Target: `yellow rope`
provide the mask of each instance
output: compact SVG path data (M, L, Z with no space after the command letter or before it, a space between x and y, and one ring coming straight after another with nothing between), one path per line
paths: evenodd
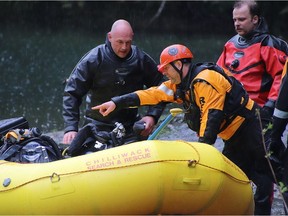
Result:
M183 141L182 142L188 145L194 149L198 156L198 159L170 159L156 160L138 163L136 164L126 165L114 167L102 168L98 169L86 170L72 172L64 173L60 174L54 173L51 175L44 176L36 178L18 185L7 189L0 190L0 192L4 192L16 189L28 184L47 178L51 178L51 182L53 177L57 176L60 181L61 176L65 176L69 175L85 173L109 170L118 169L135 166L155 163L172 162L187 162L188 166L190 166L192 162L194 164L193 168L197 165L198 165L214 170L218 171L239 182L245 184L251 183L248 179L247 181L239 179L222 170L203 164L200 163L200 155L197 149L190 143Z

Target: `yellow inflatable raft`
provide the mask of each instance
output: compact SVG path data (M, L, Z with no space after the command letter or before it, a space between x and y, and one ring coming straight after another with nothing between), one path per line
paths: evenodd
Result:
M90 154L48 163L36 164L21 164L4 161L0 161L0 181L2 182L0 190L0 214L35 214L39 215L78 214L84 215L93 214L125 215L130 214L179 214L232 215L253 214L254 208L253 195L249 180L241 170L212 146L204 144L181 141L166 141L154 140L134 143Z

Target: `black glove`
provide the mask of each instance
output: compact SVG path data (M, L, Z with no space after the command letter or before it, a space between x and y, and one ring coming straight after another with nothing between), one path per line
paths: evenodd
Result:
M261 119L270 120L271 120L273 115L274 110L275 109L267 106L263 106L260 110L260 113Z
M268 151L271 152L271 158L277 161L281 162L285 151L286 149L286 148L282 140L280 139L276 140L271 138L271 141L269 146L268 147Z
M214 144L217 137L214 139L209 138L205 137L207 138L203 137L199 137L198 142L203 143L209 144L212 145Z
M280 160L282 159L284 152L286 148L281 138L285 129L286 129L287 121L288 119L283 119L273 116L273 125L270 138L271 138L270 144L268 147L269 151L271 151L273 156Z
M145 122L140 120L140 121L135 122L133 126L133 131L136 133L134 134L140 135L140 134L145 128Z
M288 124L288 119L285 119L279 118L275 116L273 116L273 122L272 120L273 125L271 133L271 139L277 140L281 139L282 136L286 128L287 122Z

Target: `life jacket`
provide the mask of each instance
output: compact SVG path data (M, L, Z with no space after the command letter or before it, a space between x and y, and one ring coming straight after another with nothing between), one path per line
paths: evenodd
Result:
M200 128L201 116L200 110L195 101L194 84L198 82L205 82L205 80L197 79L196 76L202 71L207 69L215 71L219 73L223 76L228 80L232 87L230 92L226 92L226 97L224 107L225 124L221 128L221 132L235 119L237 115L244 115L243 111L249 99L249 97L247 93L244 89L241 83L232 76L228 76L221 67L213 63L205 62L207 63L198 63L192 68L190 81L190 98L189 103L184 99L186 102L183 103L184 109L186 110L185 117L184 117L190 129L198 133ZM244 98L244 101L241 99Z

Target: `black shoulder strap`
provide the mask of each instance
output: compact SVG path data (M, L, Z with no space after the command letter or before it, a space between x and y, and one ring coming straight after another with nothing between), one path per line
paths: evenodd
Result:
M237 108L233 109L233 111L229 111L227 114L227 110L223 110L226 114L226 121L225 125L223 125L221 130L220 132L224 130L237 116L238 113L247 105L249 98L243 87L240 82L236 80L236 78L228 76L225 72L221 67L214 63L208 62L204 62L206 63L197 63L195 66L193 73L193 77L190 88L190 99L192 103L195 103L194 97L193 85L197 82L199 82L199 80L194 80L195 77L202 71L206 69L212 70L217 72L224 76L231 85L232 87L232 91L233 96L235 92L239 93L234 95L238 95L239 94L239 104L236 104ZM229 94L225 102L224 109L227 107L226 103L230 102L229 100L230 94ZM244 100L241 104L241 99L243 96Z
M41 140L45 141L51 146L57 157L57 159L63 159L63 157L59 148L59 147L55 141L50 137L46 135L41 135L40 138Z
M203 63L196 63L192 69L192 73L190 88L190 100L193 102L191 103L195 102L194 99L194 94L193 87L195 83L200 81L201 82L206 82L203 80L199 80L194 78L200 73L200 72L207 69L215 71L219 73L225 77L229 82L232 86L232 82L228 75L227 75L221 67L216 64L212 62L205 62Z
M0 160L4 160L8 158L18 151L20 149L24 146L21 145L13 145L11 146L0 156Z
M219 73L227 79L230 83L231 85L232 83L232 82L230 78L221 67L216 64L212 62L206 62L202 63L199 63L195 64L195 67L193 73L193 78L192 80L202 71L206 69L213 70Z

